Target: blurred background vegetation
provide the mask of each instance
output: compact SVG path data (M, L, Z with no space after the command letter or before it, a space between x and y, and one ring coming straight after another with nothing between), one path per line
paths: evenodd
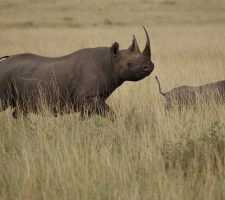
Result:
M1 28L14 28L45 27L68 27L113 26L145 25L180 24L220 24L225 23L225 5L224 0L117 0L113 1L105 0L68 0L64 1L56 0L48 0L44 1L34 0L7 0L9 1L0 0L0 24Z
M136 35L140 48L144 47L146 40L142 25L146 26L150 34L152 53L152 59L155 64L155 69L150 76L138 82L126 82L111 95L107 101L117 115L115 123L96 116L84 121L79 120L79 114L62 115L56 118L47 113L37 115L29 114L27 118L12 119L12 109L0 113L0 199L67 199L164 199L179 200L206 199L210 200L225 199L225 105L202 105L196 110L191 109L180 112L174 111L167 113L164 109L164 99L159 93L154 77L158 76L164 91L182 85L190 85L194 86L225 79L225 0L80 0L0 0L0 56L29 52L47 56L61 56L75 51L81 48L104 46L109 46L115 41L119 42L121 49L128 48L132 39L132 34Z

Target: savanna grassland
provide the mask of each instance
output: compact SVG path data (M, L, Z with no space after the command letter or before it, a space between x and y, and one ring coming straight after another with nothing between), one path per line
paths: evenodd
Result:
M115 41L119 42L121 49L126 48L131 44L132 34L135 34L142 50L146 41L142 26L146 26L151 36L152 59L155 64L155 70L150 76L139 82L125 82L106 102L116 111L117 119L113 122L96 116L81 122L77 113L54 117L47 113L40 115L29 114L27 118L21 118L14 120L10 109L0 113L0 199L47 199L51 200L56 199L159 199L164 200L199 199L210 200L225 199L225 105L199 105L198 110L191 110L164 112L164 98L160 96L154 76L159 76L164 92L179 85L190 85L194 86L225 79L225 0L122 0L110 1L98 0L82 1L76 0L58 1L48 0L44 1L26 0L0 0L0 56L8 55L25 52L30 52L47 56L57 56L64 55L85 47L109 46Z

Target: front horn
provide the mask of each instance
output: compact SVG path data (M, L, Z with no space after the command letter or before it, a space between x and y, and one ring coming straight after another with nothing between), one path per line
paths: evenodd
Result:
M143 26L143 28L145 32L147 40L145 48L142 53L142 55L146 56L147 57L151 57L151 56L150 41L149 36L146 30L145 26Z

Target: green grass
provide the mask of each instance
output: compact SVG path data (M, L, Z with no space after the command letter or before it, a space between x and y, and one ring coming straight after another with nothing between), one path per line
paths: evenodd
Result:
M150 76L139 82L126 82L110 96L107 102L117 115L115 123L96 116L84 121L79 120L79 113L64 115L56 118L51 116L47 113L38 115L30 114L25 118L13 120L10 109L0 113L0 199L164 199L211 199L225 199L225 105L202 105L196 110L191 109L183 112L172 111L167 114L164 110L164 98L160 96L154 76L158 76L164 91L183 85L191 85L195 86L225 79L225 3L221 0L177 1L127 1L52 1L4 1L0 0L0 56L9 55L24 52L31 52L47 56L57 56L64 55L85 47L109 46L115 41L119 42L121 49L128 48L131 42L132 34L135 34L142 50L146 40L142 27L143 23L150 32L152 49L152 59L155 64L155 70Z

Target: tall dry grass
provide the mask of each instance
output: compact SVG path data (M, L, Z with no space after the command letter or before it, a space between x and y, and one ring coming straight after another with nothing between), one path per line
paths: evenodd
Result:
M77 113L60 116L56 118L47 113L37 115L31 114L26 118L12 119L12 111L8 109L0 114L0 199L7 199L184 199L225 199L225 106L202 105L196 110L186 110L180 113L175 110L168 113L164 111L164 98L159 94L157 84L154 79L154 75L159 76L164 91L180 85L191 85L195 86L224 79L225 75L225 26L222 12L224 8L223 1L192 2L186 1L150 1L143 5L135 1L129 2L125 0L111 7L111 2L107 1L97 3L83 2L77 5L88 4L85 16L79 18L84 21L78 26L71 26L58 23L59 17L63 17L68 11L73 17L85 11L78 7L74 16L71 9L77 7L69 1L63 5L59 2L38 3L34 1L30 4L31 10L27 9L23 12L19 12L28 1L23 0L19 3L10 0L8 7L1 7L0 17L0 23L3 27L0 31L0 55L13 54L24 52L31 52L48 56L56 56L63 55L84 47L109 46L115 41L119 41L121 49L129 47L134 32L143 49L145 42L145 37L141 25L146 24L151 35L152 59L155 64L155 70L150 76L139 82L133 83L129 82L125 83L106 101L115 111L117 115L115 122L111 122L107 120L96 116L84 121L80 121ZM90 24L89 19L92 13L102 6L107 8L91 18L97 25ZM152 11L137 14L136 18L132 11L135 7L141 10L141 8ZM119 12L124 18L115 18L122 23L116 24L113 15ZM19 24L30 20L34 24L24 27ZM153 23L161 15L163 23ZM119 6L124 12L116 10ZM183 15L175 15L176 11ZM209 8L214 8L209 14ZM110 19L101 24L106 18ZM0 2L1 6L7 2Z

